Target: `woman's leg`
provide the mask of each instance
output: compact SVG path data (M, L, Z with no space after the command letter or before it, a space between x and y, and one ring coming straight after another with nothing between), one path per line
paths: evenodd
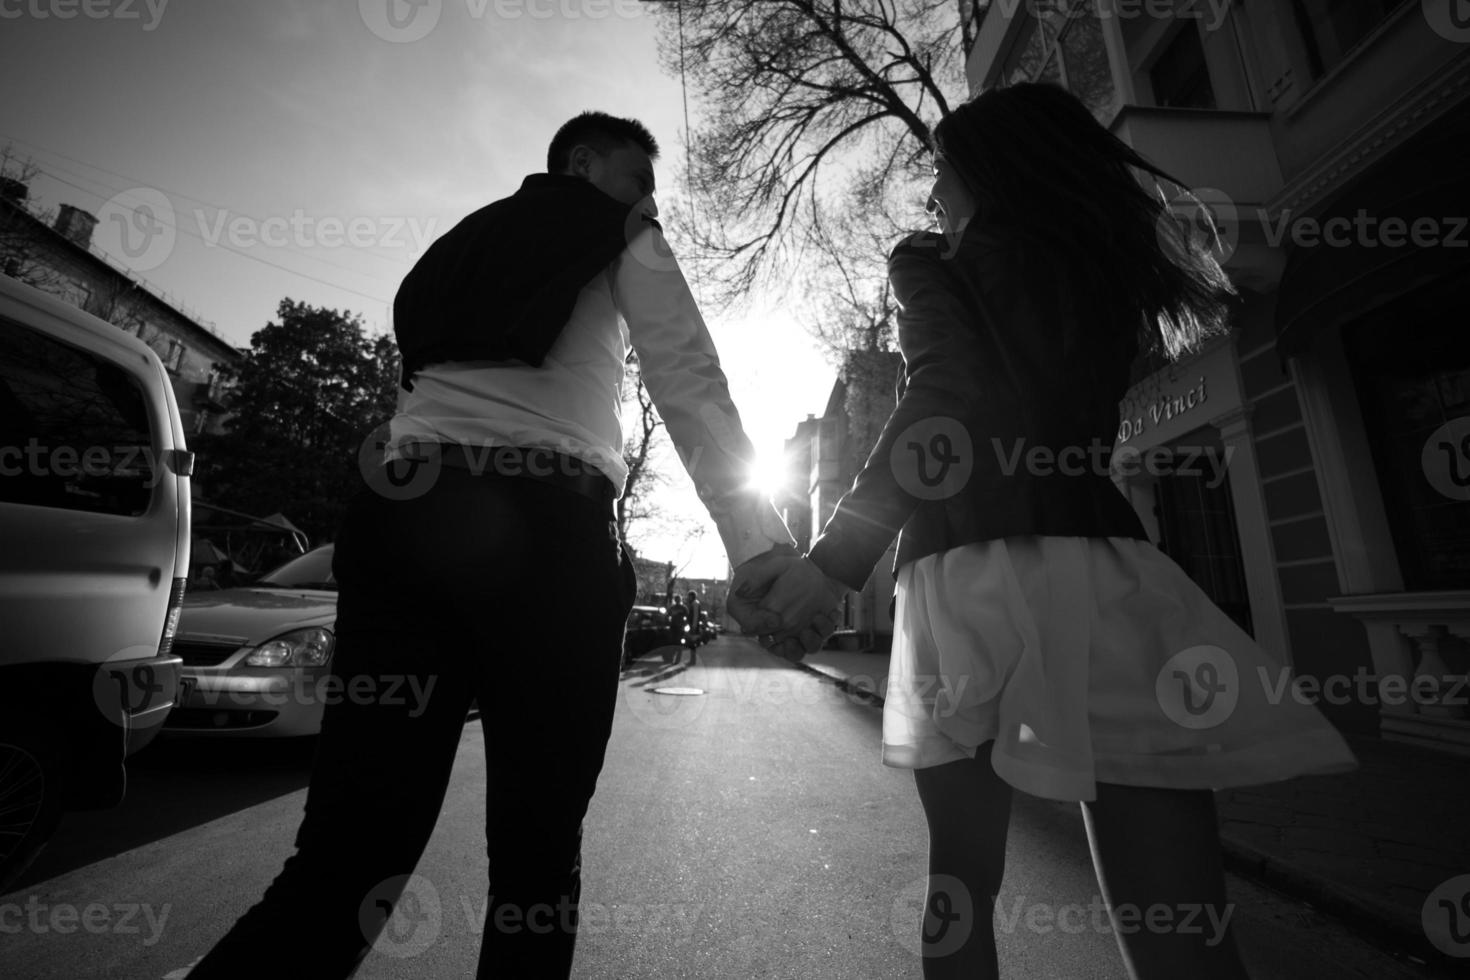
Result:
M930 831L929 884L923 927L923 974L926 980L974 980L999 977L993 925L994 904L1004 872L1006 842L1012 789L995 774L990 762L991 742L980 747L975 758L915 770L915 779Z
M1082 806L1100 886L1110 909L1126 967L1134 980L1173 980L1182 976L1204 980L1237 980L1248 977L1228 926L1234 909L1227 901L1213 794L1206 790L1174 790L1099 783L1097 800Z

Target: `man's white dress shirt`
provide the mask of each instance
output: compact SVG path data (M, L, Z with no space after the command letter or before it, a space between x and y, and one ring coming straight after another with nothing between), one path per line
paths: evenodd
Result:
M779 545L794 546L794 539L768 499L750 484L751 447L736 410L711 337L685 279L662 233L650 225L598 276L582 288L571 317L539 368L517 361L467 361L429 365L414 376L412 392L401 391L386 453L391 460L405 443L434 442L550 449L586 462L605 474L621 492L628 475L623 458L622 393L629 350L637 350L646 386L676 448L720 534L733 566Z

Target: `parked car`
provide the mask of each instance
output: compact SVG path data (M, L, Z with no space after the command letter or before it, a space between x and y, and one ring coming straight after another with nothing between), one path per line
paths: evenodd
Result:
M0 892L19 877L52 835L64 810L101 809L119 804L126 790L125 759L153 740L178 697L181 660L171 649L189 567L191 455L171 382L159 357L140 340L45 293L0 275L0 607L0 861Z
M329 673L337 606L337 584L332 573L333 544L326 544L290 560L246 586L188 595L185 600L173 650L182 658L185 695L164 726L168 735L270 737L318 735L323 711L331 690L321 682Z
M624 662L631 661L658 648L680 642L674 636L667 610L660 606L635 605L630 612L624 639Z

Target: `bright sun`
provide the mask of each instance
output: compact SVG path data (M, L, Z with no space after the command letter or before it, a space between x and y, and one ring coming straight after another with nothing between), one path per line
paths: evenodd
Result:
M758 455L750 470L749 485L758 488L767 497L777 496L786 486L789 476L785 462L781 456Z

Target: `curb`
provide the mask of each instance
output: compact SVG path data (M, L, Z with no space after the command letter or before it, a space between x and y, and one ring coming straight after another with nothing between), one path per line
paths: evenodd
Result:
M1308 873L1241 841L1222 833L1220 837L1223 864L1227 870L1254 881L1328 914L1362 935L1389 955L1429 969L1438 977L1461 976L1464 963L1457 964L1431 945L1417 923L1405 918L1404 911L1343 888L1324 878ZM794 667L832 683L845 692L881 708L885 702L882 696L865 687L853 684L844 677L801 662L789 662Z
M1347 926L1388 955L1433 971L1434 976L1463 976L1463 963L1456 969L1451 959L1430 944L1418 923L1406 918L1404 910L1375 901L1371 897L1352 891L1319 876L1311 874L1238 839L1222 834L1220 838L1223 862L1226 869L1325 913Z
M882 708L886 700L875 691L859 685L855 685L843 677L800 662L786 661L796 668L823 679L833 684L851 696L870 702L873 706Z

